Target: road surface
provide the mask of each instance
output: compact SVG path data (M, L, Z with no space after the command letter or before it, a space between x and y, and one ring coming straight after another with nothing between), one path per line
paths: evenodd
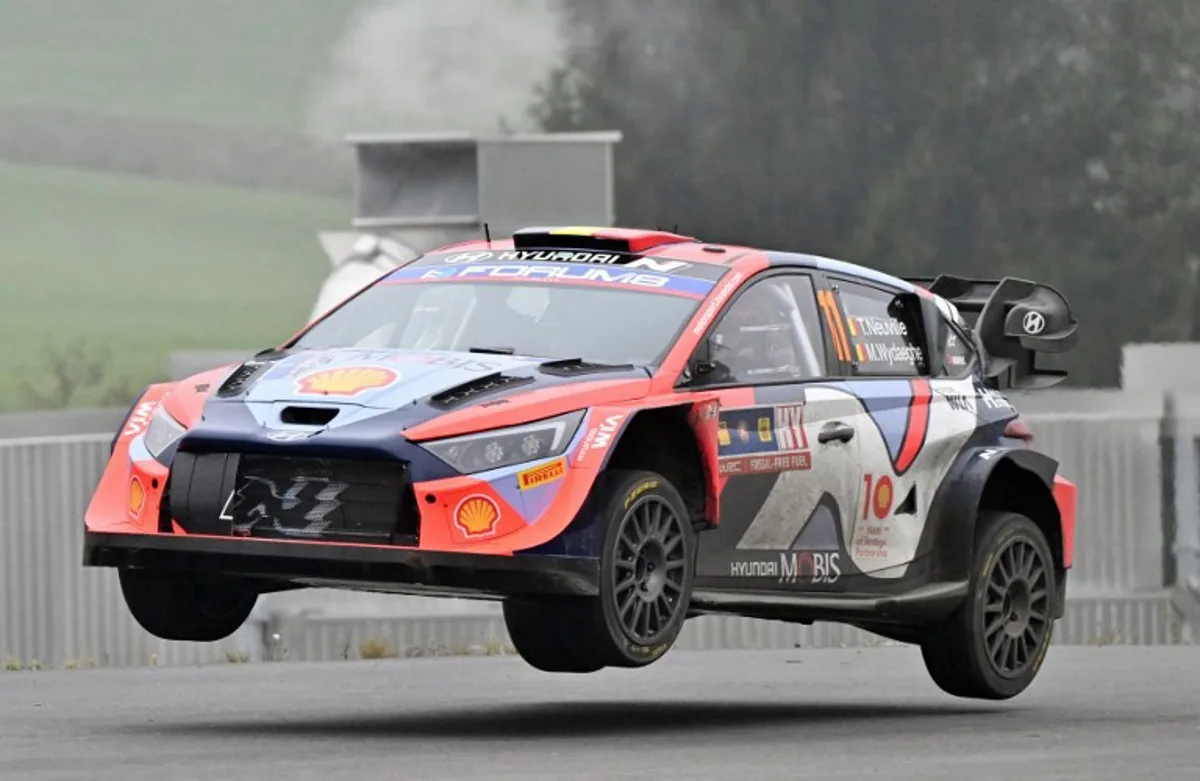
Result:
M759 781L763 779L951 779L955 781L1079 779L1200 780L1200 647L1138 647L1053 647L1040 678L1023 696L1003 704L951 699L932 686L913 648L673 653L643 671L606 671L589 676L553 676L532 670L512 656L325 663L230 664L205 668L0 672L0 779L152 780L179 779L282 781L474 779L655 779Z

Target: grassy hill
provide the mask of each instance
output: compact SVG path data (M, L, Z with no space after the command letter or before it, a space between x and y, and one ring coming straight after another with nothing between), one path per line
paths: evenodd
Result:
M66 400L71 406L115 403L161 374L171 349L237 349L262 346L294 332L308 313L328 266L315 236L317 230L348 226L352 203L285 192L208 187L28 165L0 161L0 345L7 371L0 373L0 411L57 405L55 375L64 374L86 387ZM0 0L0 107L60 108L124 117L179 120L204 125L300 130L312 86L352 14L368 0Z
M0 0L0 104L68 108L131 116L177 119L216 124L251 125L290 129L300 128L312 80L328 62L329 50L356 9L368 4L361 0Z
M164 370L170 349L253 349L286 337L301 325L329 268L315 235L319 229L345 227L351 218L351 203L286 193L168 184L151 180L0 163L0 346L6 369L0 376L0 412L37 406L32 395L21 388L28 381L38 397L53 395L54 352L78 343L103 369L103 377L69 401L73 406L111 402L127 388L137 389ZM78 356L62 363L80 363Z

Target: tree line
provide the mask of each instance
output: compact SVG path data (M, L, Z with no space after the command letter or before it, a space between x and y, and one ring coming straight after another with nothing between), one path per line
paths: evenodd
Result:
M1186 0L977 0L854 0L737 0L564 0L563 31L570 45L564 65L550 75L531 111L546 131L619 129L616 205L621 224L672 226L707 239L832 255L903 275L1022 276L1055 285L1068 297L1081 324L1081 345L1066 363L1076 385L1116 385L1121 348L1127 342L1191 340L1200 334L1198 294L1200 179L1200 5Z

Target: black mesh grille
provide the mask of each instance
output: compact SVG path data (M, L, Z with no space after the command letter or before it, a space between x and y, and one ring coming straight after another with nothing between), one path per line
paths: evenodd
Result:
M172 469L171 513L187 532L259 538L403 544L416 545L418 529L418 512L406 465L401 462L381 462L240 454L186 454Z

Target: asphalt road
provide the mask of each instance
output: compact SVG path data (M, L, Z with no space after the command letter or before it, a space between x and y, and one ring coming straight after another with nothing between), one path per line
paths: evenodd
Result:
M1200 648L1055 647L1033 688L1009 703L980 703L945 697L927 678L916 651L909 648L775 652L676 652L649 668L576 677L541 674L510 657L233 665L178 669L0 672L0 778L6 781L184 779L274 781L424 779L733 779L740 781L767 779L1050 779L1200 779Z

